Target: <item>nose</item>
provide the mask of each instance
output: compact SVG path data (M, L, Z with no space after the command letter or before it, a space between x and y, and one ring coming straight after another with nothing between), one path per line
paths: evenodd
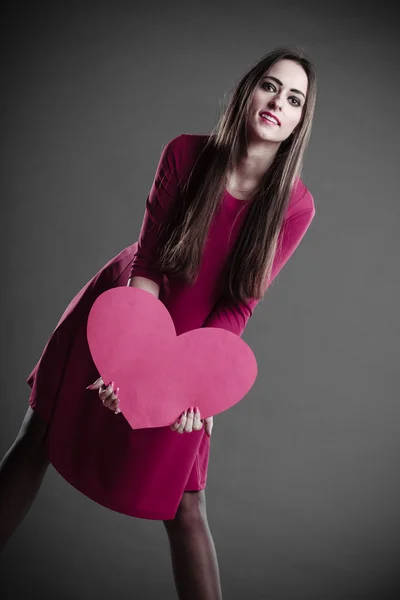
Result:
M280 110L282 109L283 103L282 98L280 94L275 94L270 100L269 104L270 106Z

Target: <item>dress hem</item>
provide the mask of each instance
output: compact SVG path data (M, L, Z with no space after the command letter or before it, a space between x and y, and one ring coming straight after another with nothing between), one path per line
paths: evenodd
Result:
M101 503L92 496L76 487L57 467L53 462L50 456L46 443L44 447L47 458L53 467L66 482L79 492L97 504L114 512L135 518L139 518L149 520L173 520L176 515L176 511L172 515L167 513L167 515L157 512L134 508L128 512L122 510L118 510L111 506L104 503ZM33 405L30 397L29 404L32 409L42 417L49 426L49 421L45 420L38 407ZM200 487L196 487L195 489L186 490L182 493L201 491L205 489L207 485L200 484ZM198 458L196 456L196 462L197 472L199 476Z

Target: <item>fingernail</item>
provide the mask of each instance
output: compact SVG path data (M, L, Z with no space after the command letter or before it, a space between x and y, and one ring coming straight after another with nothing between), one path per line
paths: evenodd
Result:
M196 414L199 413L199 410L197 406L194 408L194 411Z
M193 407L189 407L189 413L193 413Z
M114 389L115 383L114 381L111 381L109 385L110 386Z
M114 391L114 394L117 395L118 395L120 388L121 387L117 387Z

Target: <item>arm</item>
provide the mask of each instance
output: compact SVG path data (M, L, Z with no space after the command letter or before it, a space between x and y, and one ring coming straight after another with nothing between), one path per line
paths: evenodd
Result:
M132 287L138 287L146 290L158 297L163 275L156 265L156 256L159 228L166 217L168 211L179 192L174 155L174 149L179 142L180 136L170 141L165 147L162 152L151 189L146 201L146 207L138 241L137 250L133 258L128 285Z
M159 298L160 287L157 283L150 279L140 276L136 276L129 279L127 285L131 287L142 289L149 292L157 298Z
M175 162L173 153L174 149L179 142L179 136L168 143L163 149L147 201L136 253L134 254L127 286L139 288L149 292L158 298L163 275L156 265L156 253L158 237L158 228L165 218L168 210L177 195L178 191ZM118 390L114 393L112 387L106 385L103 391L104 382L101 377L86 388L92 390L99 390L99 395L106 407L116 412L121 412L119 408Z
M282 244L279 243L273 265L270 279L266 287L268 287L292 255L300 243L306 232L315 214L315 208L304 210L289 217L281 231L282 239ZM236 307L228 307L221 303L217 303L212 311L204 322L203 327L218 327L232 332L237 335L241 336L259 300L254 299L246 303L241 303Z

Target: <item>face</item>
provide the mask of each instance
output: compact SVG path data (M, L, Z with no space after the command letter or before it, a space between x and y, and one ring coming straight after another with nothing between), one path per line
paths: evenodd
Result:
M248 134L250 140L262 140L279 143L288 138L300 121L302 117L308 85L308 78L302 66L292 60L282 59L273 65L265 74L255 90L248 117Z

